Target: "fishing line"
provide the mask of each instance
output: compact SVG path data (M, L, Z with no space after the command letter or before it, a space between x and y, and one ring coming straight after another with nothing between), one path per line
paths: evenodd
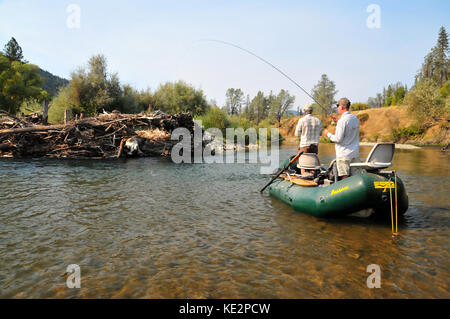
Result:
M250 51L237 45L227 42L219 40L209 39L203 39L199 41L214 42L221 43L227 45L237 48L248 53L262 61L270 66L276 70L293 83L299 88L307 95L313 100L326 112L328 112L317 100L306 91L295 81L281 70L277 67L271 63L261 57Z

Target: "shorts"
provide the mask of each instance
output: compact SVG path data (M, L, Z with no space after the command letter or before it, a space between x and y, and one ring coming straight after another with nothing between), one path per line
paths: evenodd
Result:
M318 154L318 145L316 144L310 144L310 145L302 147L299 148L299 151L303 151L305 153L311 153Z
M353 167L354 168L350 168L350 164L353 163L361 163L361 162L360 158L354 158L350 159L346 158L337 158L336 160L336 164L338 172L338 176L345 176L354 175L360 173L361 173L361 169Z

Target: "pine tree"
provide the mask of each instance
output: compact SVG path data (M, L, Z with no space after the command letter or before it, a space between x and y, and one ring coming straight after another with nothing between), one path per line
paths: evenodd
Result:
M438 41L436 46L433 51L435 60L436 70L436 78L440 88L441 88L448 79L448 75L449 59L448 55L449 53L449 48L448 35L444 27L441 27L439 34Z
M335 87L335 83L328 78L326 74L322 74L320 81L316 84L312 90L312 96L328 111L326 112L320 107L320 112L323 116L327 116L331 111L331 107L335 102L335 96L338 92ZM318 112L319 108L315 103L313 106L314 113Z
M416 84L424 79L430 78L437 83L441 87L449 80L450 72L450 63L449 44L448 35L444 27L441 27L440 29L437 43L426 56L422 65L422 68L416 76Z
M28 62L24 60L23 52L22 49L14 37L12 37L10 41L6 44L4 50L3 55L7 57L11 62L14 61L19 61L24 63Z

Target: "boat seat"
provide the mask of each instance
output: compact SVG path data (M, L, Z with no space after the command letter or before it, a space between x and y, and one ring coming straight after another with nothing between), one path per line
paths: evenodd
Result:
M317 154L313 153L303 153L300 157L297 164L297 167L301 169L312 170L319 170L321 167L319 158Z
M369 154L365 162L361 163L351 163L349 167L364 169L367 171L372 171L386 168L392 165L392 160L394 155L395 147L395 143L377 143L372 149Z

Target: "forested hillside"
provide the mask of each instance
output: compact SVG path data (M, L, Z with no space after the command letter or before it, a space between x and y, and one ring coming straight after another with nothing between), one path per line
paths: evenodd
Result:
M39 69L39 73L43 80L42 87L50 96L54 96L58 93L58 89L69 84L68 80L55 75L45 70L41 69Z

